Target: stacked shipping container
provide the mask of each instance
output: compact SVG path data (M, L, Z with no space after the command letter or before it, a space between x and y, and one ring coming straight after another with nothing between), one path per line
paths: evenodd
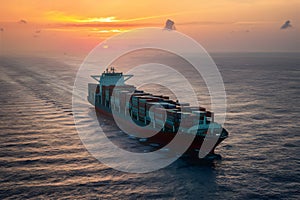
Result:
M116 86L112 85L108 86L103 85L101 89L96 88L96 99L101 105L106 107L117 111L122 114L127 115L129 114L132 118L146 125L153 121L154 126L157 124L163 125L164 129L168 129L170 131L176 132L179 126L182 119L186 119L184 125L187 128L192 126L196 124L206 124L214 121L214 116L212 112L206 111L206 109L201 107L195 107L191 106L187 103L179 103L169 99L170 98L165 96L159 95L154 95L144 92L140 90L135 90L134 86L127 85L123 86Z

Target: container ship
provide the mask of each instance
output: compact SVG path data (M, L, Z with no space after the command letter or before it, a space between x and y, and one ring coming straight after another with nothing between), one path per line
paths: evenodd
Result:
M88 83L88 100L101 115L105 115L109 118L113 120L117 117L117 121L121 120L122 124L126 124L127 131L133 133L142 133L143 137L136 137L141 142L147 144L156 145L160 148L170 143L176 134L180 133L187 137L193 137L192 142L184 154L194 157L198 157L199 151L204 140L213 142L213 146L205 158L215 158L220 156L214 152L215 148L225 139L228 137L228 132L219 124L214 121L214 113L209 111L202 107L191 106L187 103L179 102L175 100L171 100L168 96L160 95L156 95L137 89L135 86L124 83L134 75L126 75L121 72L117 72L112 66L110 69L106 69L100 76L94 75L90 76L98 83ZM179 124L184 120L185 124ZM149 131L149 137L146 135ZM154 129L155 135L152 134ZM132 130L127 130L132 128Z

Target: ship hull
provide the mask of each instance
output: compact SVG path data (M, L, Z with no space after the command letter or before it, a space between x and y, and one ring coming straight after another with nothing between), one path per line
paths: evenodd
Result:
M138 141L144 144L149 145L154 145L158 148L160 148L170 143L172 140L176 135L176 133L172 132L165 131L161 131L159 132L153 136L149 137L145 139L143 138L135 137ZM205 137L203 136L189 134L185 134L185 137L193 137L191 138L186 138L193 141L186 151L185 154L193 157L198 157L199 151L204 141ZM132 122L129 122L125 117L118 115L112 115L111 110L105 107L101 106L102 107L95 106L95 110L102 115L106 116L106 117L112 121L114 121L114 118L123 124L130 128ZM214 157L215 153L215 148L225 139L226 139L228 134L226 130L223 127L222 133L223 137L213 138L209 139L207 136L205 142L208 143L212 143L212 148L209 153L209 157ZM130 131L130 133L134 133L143 132L143 135L147 135L148 132L150 136L151 135L153 134L153 129L148 129L145 127L136 128L138 127L136 125L135 128ZM176 149L172 150L176 152Z

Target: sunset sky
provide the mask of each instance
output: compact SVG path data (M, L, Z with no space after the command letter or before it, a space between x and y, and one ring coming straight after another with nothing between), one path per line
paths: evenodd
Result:
M262 51L281 52L300 52L300 0L217 0L205 1L187 0L183 1L165 0L140 1L136 0L121 1L117 0L106 1L92 0L81 0L77 1L65 0L10 0L1 2L0 13L0 53L4 54L41 53L52 53L83 54L87 53L96 45L107 38L116 34L136 28L149 27L163 27L166 20L171 18L175 23L176 29L195 39L210 52L258 52Z

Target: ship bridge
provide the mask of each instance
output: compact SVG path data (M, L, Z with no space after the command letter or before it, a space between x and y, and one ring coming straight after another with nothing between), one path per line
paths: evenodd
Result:
M98 82L99 82L100 86L106 86L115 85L117 84L121 86L126 84L124 83L133 76L134 75L123 75L123 73L121 72L115 72L115 68L111 67L109 70L107 67L106 71L103 72L101 76L93 75L91 77Z
M99 82L100 88L101 91L103 85L104 86L114 86L118 84L118 86L124 86L126 81L132 77L134 76L132 75L125 75L121 72L114 72L116 71L114 67L109 67L111 68L107 68L101 75L102 76L92 75L91 77L98 82Z

